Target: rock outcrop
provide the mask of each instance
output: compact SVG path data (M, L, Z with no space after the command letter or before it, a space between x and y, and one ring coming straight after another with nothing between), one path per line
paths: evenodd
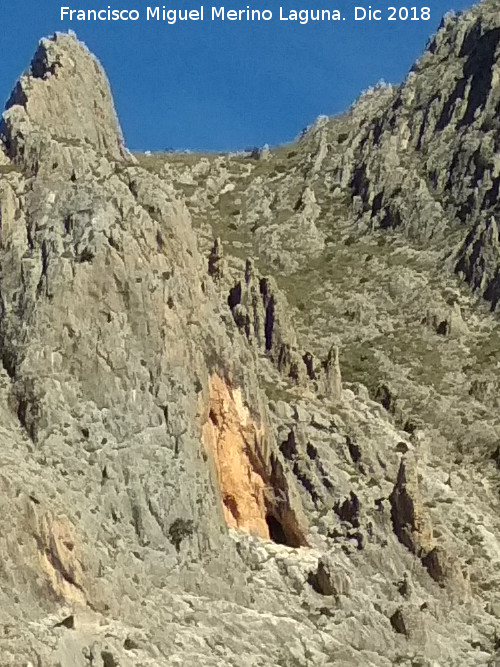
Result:
M283 470L283 463L279 460L277 452L270 452L269 437L264 426L253 419L243 402L240 390L230 386L216 374L209 380L210 394L210 406L208 418L203 427L203 442L216 467L225 518L228 525L260 537L293 547L306 546L306 527L300 508L291 496Z
M102 66L72 34L42 40L29 69L14 89L2 118L0 162L0 548L0 664L44 667L317 665L481 667L498 661L500 547L498 381L500 326L496 314L498 272L497 184L499 23L495 3L487 1L460 16L448 16L403 85L371 88L342 117L319 119L291 146L230 155L130 155L125 148ZM488 303L478 303L469 287Z
M56 34L52 39L42 39L29 67L16 85L7 103L0 128L0 133L8 156L15 162L32 171L38 170L40 162L62 159L62 147L74 147L89 148L111 159L123 159L126 154L121 130L115 112L106 76L100 64L72 34ZM58 166L50 165L53 169Z
M396 484L390 496L391 514L394 531L400 541L411 551L420 557L424 557L432 550L434 545L432 529L429 519L425 516L425 512L419 486L417 467L415 462L409 462L402 459L398 473Z
M498 271L498 237L495 220L498 213L498 123L497 119L500 33L495 3L487 0L465 14L448 14L424 54L414 66L404 84L393 92L392 101L366 125L353 166L351 184L361 203L361 220L381 229L397 229L421 241L432 239L439 242L446 238L461 236L462 240L455 269L495 307L498 300L496 278Z

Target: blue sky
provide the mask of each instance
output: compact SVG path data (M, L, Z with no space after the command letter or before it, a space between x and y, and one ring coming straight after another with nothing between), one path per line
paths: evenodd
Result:
M228 150L290 141L320 114L333 115L346 109L362 90L382 79L395 83L400 82L423 49L429 37L437 28L443 14L451 9L460 10L470 6L471 1L455 0L370 1L351 0L246 0L251 8L272 10L275 18L268 23L227 22L179 23L172 25L145 20L145 7L156 5L141 0L89 0L43 0L25 0L3 4L2 12L2 60L0 68L0 86L5 101L17 77L27 67L40 36L72 28L103 63L111 82L117 109L128 146L134 150L192 149L205 150ZM430 6L432 20L413 22L353 22L353 7L357 5L384 9L391 5ZM60 21L60 4L76 9L122 8L139 10L143 19L134 23L89 23ZM277 20L280 5L286 10L305 8L339 9L348 19L340 23L314 22L305 25ZM197 8L203 2L206 16L211 5L237 9L247 7L245 0L205 3L201 0L162 0L168 8Z

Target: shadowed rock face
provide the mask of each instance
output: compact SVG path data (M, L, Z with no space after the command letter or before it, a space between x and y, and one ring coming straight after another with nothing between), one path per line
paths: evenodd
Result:
M345 116L319 119L294 145L247 154L131 156L125 149L106 78L99 63L72 34L45 39L11 95L1 123L0 184L0 664L44 667L313 665L482 667L498 662L500 527L498 445L500 325L488 309L497 305L498 260L497 183L499 18L495 3L486 2L459 17L448 17L403 85L367 91ZM457 272L489 305L479 304Z
M389 105L366 124L355 159L351 184L355 195L360 196L362 212L360 219L383 229L397 229L421 241L454 237L462 239L455 270L497 308L498 238L491 230L491 219L498 216L498 123L500 60L500 30L495 2L485 1L463 16L447 15L437 33L403 85L394 91Z

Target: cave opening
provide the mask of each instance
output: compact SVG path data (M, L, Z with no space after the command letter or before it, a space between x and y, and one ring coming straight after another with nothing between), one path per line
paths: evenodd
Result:
M275 543L287 546L296 546L291 544L290 544L288 539L284 528L280 521L274 516L270 514L266 514L266 521L269 531L270 539Z

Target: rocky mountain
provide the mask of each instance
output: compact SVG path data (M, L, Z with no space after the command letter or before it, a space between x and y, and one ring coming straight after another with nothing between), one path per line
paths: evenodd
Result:
M465 14L448 16L401 87L380 86L366 91L344 116L319 119L291 145L232 154L130 154L125 148L106 76L98 62L71 33L44 39L10 97L0 125L0 489L0 664L4 667L272 666L479 667L500 665L500 477L499 368L500 364L498 191L499 187L500 22L497 3L487 0Z

